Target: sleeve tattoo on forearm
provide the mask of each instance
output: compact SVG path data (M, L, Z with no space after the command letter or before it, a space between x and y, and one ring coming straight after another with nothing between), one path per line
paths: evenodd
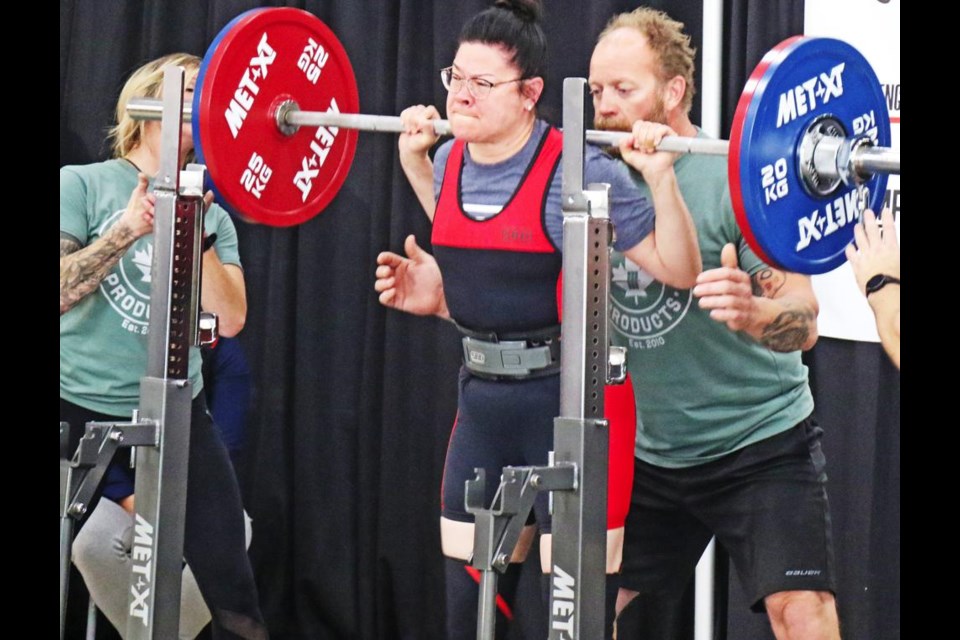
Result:
M121 258L135 238L128 231L109 232L94 244L81 249L79 242L67 234L60 234L60 312L63 314L97 287L110 270Z
M80 249L81 247L80 243L74 238L64 233L60 233L60 259Z

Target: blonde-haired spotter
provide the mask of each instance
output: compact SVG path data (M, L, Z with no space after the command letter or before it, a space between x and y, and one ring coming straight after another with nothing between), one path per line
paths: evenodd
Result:
M131 99L138 97L157 98L161 97L163 81L163 70L168 65L182 66L188 74L198 71L201 62L200 58L194 55L185 53L173 53L151 61L138 68L127 80L120 94L116 109L116 125L108 132L112 143L113 158L122 158L142 143L145 121L133 119L126 111L126 106Z

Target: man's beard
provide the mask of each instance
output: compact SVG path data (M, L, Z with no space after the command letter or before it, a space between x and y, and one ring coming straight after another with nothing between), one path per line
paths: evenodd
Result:
M606 117L599 115L595 115L594 122L595 129L606 131L617 131L628 132L632 130L633 123L621 115L610 117ZM663 124L667 124L667 115L662 97L658 93L651 113L644 119L651 122L655 122ZM618 147L609 147L605 149L609 154L618 157L621 155Z

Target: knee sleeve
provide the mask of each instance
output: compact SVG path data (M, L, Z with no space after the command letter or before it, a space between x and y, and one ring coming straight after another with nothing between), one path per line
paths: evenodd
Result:
M72 546L72 558L80 573L95 604L118 630L125 631L127 622L127 596L131 563L129 553L132 541L132 520L124 509L111 500L101 499L77 535Z
M104 563L111 563L119 569L128 566L129 553L132 542L131 518L125 510L113 501L103 498L77 534L72 545L72 560L81 572L110 565Z
M132 545L133 527L131 516L121 507L109 499L102 499L77 535L72 546L72 558L86 584L92 600L121 634L125 634L128 620L127 609L127 597L131 566L130 551ZM196 579L189 567L184 567L181 588L179 635L181 640L193 640L211 620L211 616L197 584ZM246 543L249 547L252 532L250 519L244 511Z

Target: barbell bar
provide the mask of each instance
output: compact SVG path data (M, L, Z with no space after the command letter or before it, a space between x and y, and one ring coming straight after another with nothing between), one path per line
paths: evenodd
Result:
M404 133L405 129L399 116L302 111L292 100L278 106L273 117L280 131L287 135L293 135L301 126L342 128L367 132L394 133ZM900 173L900 150L890 148L881 148L862 144L853 148L848 155L849 173L866 178L875 173ZM656 146L657 150L676 153L726 156L729 152L729 141L706 138L695 138L679 136L670 136L665 138ZM134 98L127 104L127 112L136 120L161 120L162 100L146 98ZM814 168L818 173L835 172L836 158L839 154L839 146L846 138L833 137L828 140L821 141L820 146L828 151L814 156ZM608 147L617 147L622 141L631 138L630 132L605 130L585 130L585 140L590 144ZM431 122L436 136L449 136L454 135L449 120L438 119ZM192 123L192 105L184 105L183 123ZM830 141L838 146L828 145Z
M745 238L764 261L792 271L817 274L840 266L860 213L860 196L867 194L867 205L878 210L884 202L887 174L900 172L899 149L890 148L890 125L884 95L869 63L854 48L838 40L796 36L776 45L753 71L738 104L729 141L669 136L656 147L663 151L727 156L732 207ZM357 131L403 133L400 117L360 114L355 77L344 49L332 32L315 16L299 9L253 9L237 17L219 33L203 58L191 107L184 109L183 121L192 123L198 159L206 164L216 191L229 209L248 219L278 226L297 224L315 216L331 201L344 182L355 150ZM131 118L160 119L159 101L137 97L127 105ZM629 133L591 130L584 133L587 143L616 147ZM439 119L433 124L437 135L451 135L450 122Z
M280 130L295 132L301 127L334 127L368 132L401 133L405 131L401 118L397 116L362 114L334 113L318 111L302 111L292 102L278 106L274 118ZM672 136L665 139L657 146L658 150L680 153L691 153L724 156L728 154L729 142L724 140ZM125 109L132 118L140 120L161 120L162 100L150 98L132 98ZM630 137L628 132L600 130L586 130L585 140L591 144L609 147L618 146L621 141ZM437 119L432 122L435 134L439 136L452 136L453 132L449 120ZM184 105L183 123L192 123L192 105Z

